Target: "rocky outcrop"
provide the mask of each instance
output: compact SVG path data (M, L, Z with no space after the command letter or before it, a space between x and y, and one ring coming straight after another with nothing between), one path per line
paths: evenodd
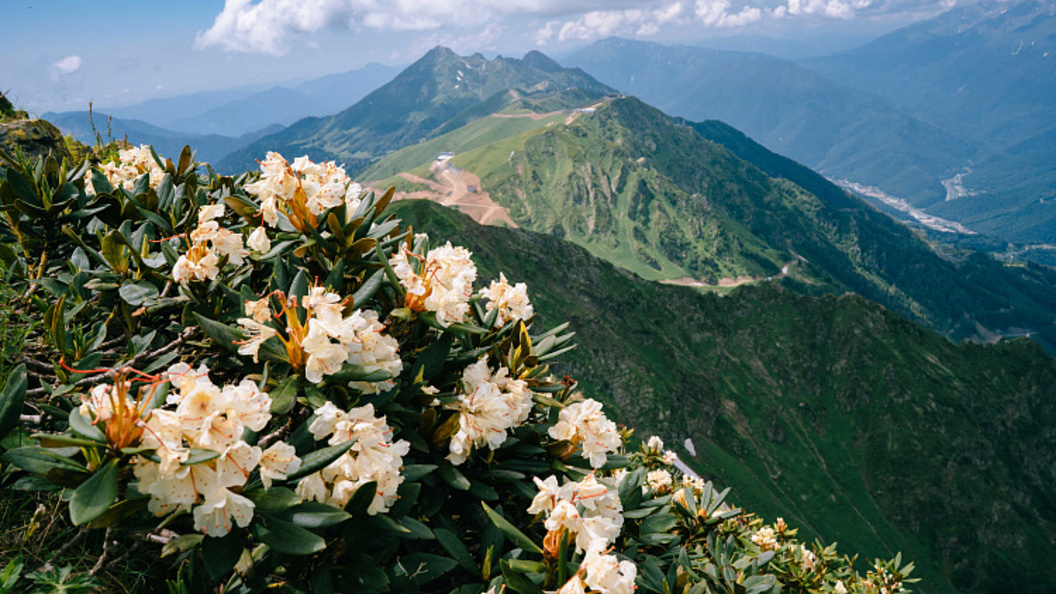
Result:
M24 154L32 160L51 154L59 161L63 158L70 160L71 156L60 130L47 121L38 119L17 119L0 124L0 150L13 156L19 148Z

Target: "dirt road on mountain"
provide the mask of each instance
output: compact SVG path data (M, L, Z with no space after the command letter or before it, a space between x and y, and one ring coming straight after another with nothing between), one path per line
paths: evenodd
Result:
M661 283L685 286L715 288L732 288L754 282L772 281L783 278L789 274L790 268L796 264L795 260L784 265L779 273L773 276L759 277L744 276L720 278L717 283L713 284L706 283L702 280L689 277L684 277L677 279L660 280Z
M453 207L474 219L476 222L487 225L504 225L514 228L518 227L509 215L508 210L493 201L488 193L482 189L479 176L452 166L446 162L433 162L430 168L437 181L408 173L402 173L398 175L409 181L427 186L429 190L420 190L412 192L396 192L394 199L427 199L449 207Z

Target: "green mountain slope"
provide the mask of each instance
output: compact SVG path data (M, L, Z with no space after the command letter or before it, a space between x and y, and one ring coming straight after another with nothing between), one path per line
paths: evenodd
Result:
M807 294L853 291L955 338L988 338L991 332L1014 333L1031 332L1048 347L1056 346L1056 272L1039 266L1009 268L979 253L954 260L941 257L909 230L804 167L769 151L720 123L691 124L670 118L633 98L605 102L594 114L584 114L569 125L555 124L456 156L452 162L481 176L483 185L519 225L578 243L597 255L651 280L688 276L714 285L720 278L776 276L789 263L790 285Z
M867 556L901 552L918 562L921 592L1048 592L1056 588L1049 561L1055 552L1056 502L1049 491L1056 482L1056 363L1028 340L989 346L953 343L856 296L801 297L775 284L742 287L725 296L644 281L552 236L476 225L465 216L427 202L403 202L395 208L417 228L427 227L470 248L487 276L503 271L513 280L527 282L540 316L571 321L580 345L559 372L576 376L587 392L613 404L619 418L644 432L658 432L672 444L691 437L698 453L694 464L707 476L734 487L733 501L805 528L806 532Z
M727 51L611 38L597 42L562 60L564 64L580 67L606 83L634 95L669 114L695 120L716 119L731 124L765 146L831 176L879 187L922 207L942 200L946 194L940 182L962 168L975 151L974 142L917 118L902 107L875 94L838 83L796 63L760 54Z
M510 89L537 94L556 93L572 87L597 96L611 90L579 70L563 68L539 52L531 52L520 60L500 57L490 61L479 54L462 57L444 47L436 47L392 80L344 111L326 118L306 118L277 133L250 144L228 156L217 166L223 171L243 171L249 169L270 149L289 156L307 154L315 160L338 160L352 173L360 171L381 155L430 137L451 120L461 118L462 124L486 114L474 113L474 106Z

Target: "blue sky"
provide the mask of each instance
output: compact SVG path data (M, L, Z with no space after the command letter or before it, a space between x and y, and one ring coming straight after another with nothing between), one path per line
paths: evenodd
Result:
M478 51L519 55L533 48L556 54L610 35L652 40L771 51L784 46L763 42L762 38L789 39L821 49L850 46L951 7L954 0L251 0L156 2L122 0L6 0L4 36L0 40L0 89L7 91L18 106L36 112L86 109L89 100L100 108L132 104L151 98L245 85L284 82L351 70L373 61L393 65L408 63L440 43L463 53Z

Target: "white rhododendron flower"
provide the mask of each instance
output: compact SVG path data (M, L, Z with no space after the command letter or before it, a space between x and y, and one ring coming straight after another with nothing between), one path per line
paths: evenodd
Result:
M539 490L528 509L528 514L546 514L544 525L550 532L565 530L573 534L577 551L605 550L614 543L623 526L622 506L617 490L601 483L591 474L579 482L568 482L559 486L556 476L551 476L544 480L532 477Z
M649 438L646 445L650 449L658 452L664 450L664 443L662 439L658 436L653 435Z
M208 376L208 370L204 365L195 370L183 362L170 367L162 376L174 386L166 401L166 406L175 406L175 410L154 409L147 419L140 447L153 449L158 462L139 455L134 472L139 481L139 490L151 497L148 509L158 515L178 509L193 510L195 528L211 536L224 536L235 526L246 527L253 517L253 503L233 490L243 488L253 470L259 468L265 487L299 468L301 462L292 447L283 442L276 442L264 452L257 446L248 444L241 438L246 430L261 431L270 419L271 398L248 379L236 385L215 386ZM218 452L217 458L187 465L191 448Z
M534 316L534 307L530 304L527 292L527 287L525 283L518 283L512 287L508 282L504 274L500 272L500 280L492 281L488 287L480 291L480 295L487 300L486 308L488 312L497 309L498 313L495 323L495 327L500 327L513 320L526 320Z
M260 163L261 175L259 180L245 186L246 191L259 197L261 201L261 212L263 220L267 225L276 226L281 213L297 200L303 200L304 207L313 215L318 216L327 210L346 204L346 223L360 205L363 191L360 185L352 182L343 168L334 162L314 163L306 156L296 158L291 164L277 152L268 152L264 161Z
M249 255L249 251L243 247L242 235L221 227L216 218L222 217L225 211L222 203L199 207L198 225L190 234L190 248L186 254L180 256L173 269L173 278L184 285L191 281L215 280L219 272L219 263L222 257L226 256L229 263L239 266L245 262L244 258Z
M594 468L601 468L607 461L607 454L616 452L622 443L616 424L606 418L602 410L602 404L592 399L587 399L574 403L561 410L558 423L549 429L548 434L554 439L570 441L574 444L582 444L583 454Z
M355 443L351 449L319 472L303 478L296 487L301 500L312 500L343 508L358 488L367 483L377 481L376 494L367 511L371 515L386 512L397 501L397 489L404 479L400 472L404 456L409 452L410 444L403 440L392 442L392 431L387 424L385 417L376 417L374 407L370 404L344 412L330 401L315 411L309 430L317 440L328 438L329 445L337 445L355 439Z
M647 484L653 491L660 492L664 492L671 489L673 482L672 475L666 470L660 470L648 471L647 478Z
M497 449L507 438L507 430L520 425L528 418L532 408L532 395L524 380L510 378L508 369L501 367L494 373L488 365L488 360L486 356L463 370L462 387L457 401L446 405L450 409L457 410L460 416L458 430L450 439L448 460L457 465L464 463L474 447L488 446L492 450Z
M670 466L675 464L678 460L678 454L672 451L668 450L666 452L665 450L661 459L663 463Z
M256 228L250 235L247 241L247 246L251 249L259 253L266 254L271 251L271 242L263 226Z
M752 542L759 546L764 551L777 549L777 541L775 533L771 527L763 527L756 531L751 538Z
M804 545L800 543L799 547L799 551L801 559L801 565L804 569L811 570L815 568L817 561L817 556Z
M159 166L153 156L150 145L142 145L126 149L122 149L118 151L119 162L104 162L98 167L112 187L131 190L139 178L145 174L149 175L149 183L152 188L157 189L165 175L165 171ZM86 178L86 191L90 194L97 194L90 174Z
M631 561L619 561L615 555L607 555L597 550L588 551L581 565L581 569L585 570L586 576L585 581L592 591L596 591L602 594L633 594L636 588L634 583L637 576L637 568Z
M403 249L390 259L390 264L406 293L406 305L414 311L435 311L438 323L445 327L455 322L463 322L469 310L469 300L473 293L473 284L477 275L477 269L471 258L472 253L462 247L455 247L449 242L444 246L429 250L417 273L410 260L418 257Z

